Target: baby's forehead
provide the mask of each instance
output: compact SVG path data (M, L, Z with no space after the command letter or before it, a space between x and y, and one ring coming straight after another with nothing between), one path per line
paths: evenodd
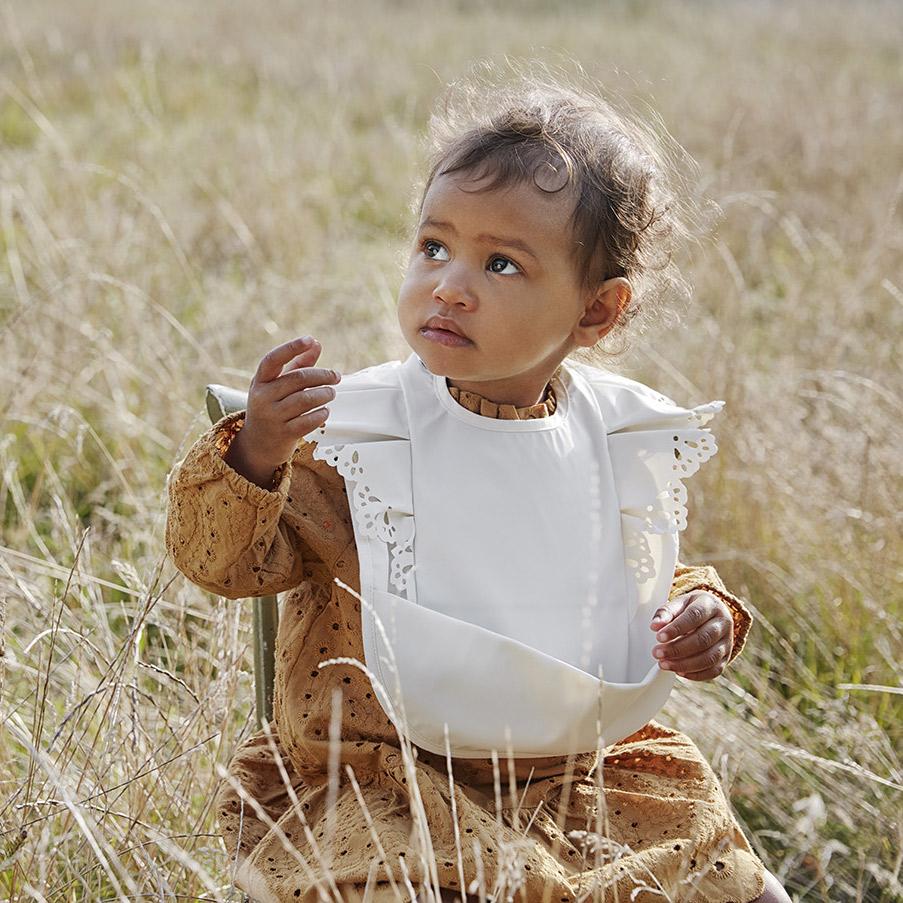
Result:
M520 180L512 184L499 185L488 179L475 179L466 174L452 173L436 177L428 189L421 209L418 227L418 240L428 237L451 247L482 247L494 246L489 250L520 249L536 259L561 265L561 254L570 260L577 251L578 242L575 235L573 198L569 191L553 193L544 192L533 183Z

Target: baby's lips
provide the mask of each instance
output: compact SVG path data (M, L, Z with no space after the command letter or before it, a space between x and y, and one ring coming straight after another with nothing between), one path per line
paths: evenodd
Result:
M445 317L433 316L427 320L423 328L430 330L442 330L459 336L462 338L468 338L463 330L453 319Z

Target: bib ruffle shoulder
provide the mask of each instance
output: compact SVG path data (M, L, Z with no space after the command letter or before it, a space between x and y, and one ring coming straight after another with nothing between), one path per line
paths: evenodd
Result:
M360 559L365 665L380 703L401 733L429 752L483 758L494 750L517 757L561 756L611 745L639 729L657 713L669 694L675 676L659 669L651 654L655 634L647 627L656 608L666 601L677 558L677 534L687 523L685 480L717 451L706 424L722 406L719 401L688 410L635 381L578 364L566 363L552 384L559 405L549 418L525 421L489 421L457 406L442 381L413 356L404 363L391 362L343 377L326 426L306 437L318 445L313 457L333 465L345 480ZM482 624L418 591L418 585L433 586L417 568L429 571L435 561L415 561L416 518L429 508L431 495L423 491L422 453L441 455L460 430L496 430L486 441L507 433L545 431L552 446L579 425L588 435L593 464L584 493L597 493L612 510L612 518L600 509L600 543L615 549L618 574L602 574L605 602L612 606L601 623L611 626L607 655L585 668L575 659L523 641L519 633ZM562 629L580 631L563 602ZM505 617L516 617L520 598L514 598ZM529 596L529 579L518 590Z

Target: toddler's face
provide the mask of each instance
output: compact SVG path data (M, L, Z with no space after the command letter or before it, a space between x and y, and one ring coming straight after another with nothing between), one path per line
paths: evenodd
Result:
M485 192L464 173L438 176L427 191L408 268L399 296L398 316L405 339L431 372L447 377L451 384L495 401L523 406L536 403L559 364L578 343L574 338L592 295L581 286L573 257L574 245L570 220L575 198L567 189L550 195L527 183Z

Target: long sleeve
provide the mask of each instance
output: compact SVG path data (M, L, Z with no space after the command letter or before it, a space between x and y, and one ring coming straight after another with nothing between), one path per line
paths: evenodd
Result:
M333 469L312 459L312 446L303 442L269 491L249 482L226 464L222 456L243 423L243 414L229 415L199 439L169 477L166 545L178 569L199 586L232 598L272 594L292 589L304 581L325 582L330 568L354 541L343 480Z
M709 566L689 567L678 564L670 593L670 599L695 591L705 591L717 596L728 606L734 622L733 633L733 647L731 655L731 661L740 653L744 645L752 623L752 616L741 600L728 591L714 567Z

